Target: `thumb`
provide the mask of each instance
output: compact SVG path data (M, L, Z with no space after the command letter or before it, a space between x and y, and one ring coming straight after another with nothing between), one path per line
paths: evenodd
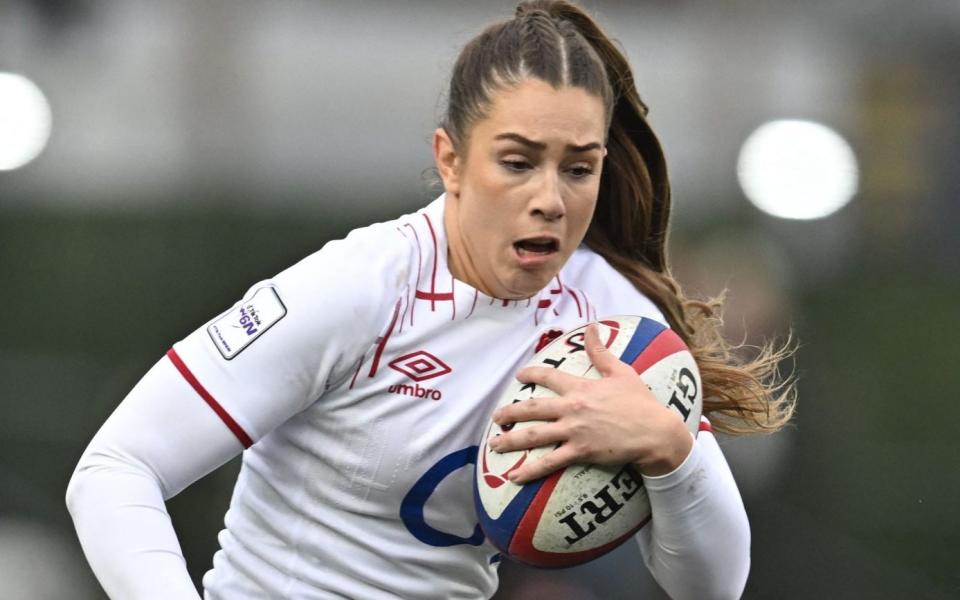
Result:
M587 354L594 366L602 377L608 377L614 375L623 367L630 368L620 361L617 357L613 355L600 339L597 325L594 322L587 325L585 336L585 345Z

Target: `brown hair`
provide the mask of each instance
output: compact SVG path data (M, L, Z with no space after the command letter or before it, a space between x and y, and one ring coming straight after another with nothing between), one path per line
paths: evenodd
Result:
M666 252L670 207L670 188L665 159L659 142L646 120L648 110L639 97L627 59L593 19L577 6L563 0L535 0L520 2L513 19L491 25L467 44L454 66L443 127L461 152L465 150L470 127L484 117L494 91L536 77L556 87L577 86L603 99L609 125L607 147L596 210L583 242L606 260L658 306L673 329L685 340L695 357L703 380L704 413L712 418L715 429L732 433L778 430L792 417L795 400L794 381L779 377L778 363L793 354L793 344L763 346L751 359L736 355L739 349L727 344L721 333L720 300L700 301L686 298L669 270Z

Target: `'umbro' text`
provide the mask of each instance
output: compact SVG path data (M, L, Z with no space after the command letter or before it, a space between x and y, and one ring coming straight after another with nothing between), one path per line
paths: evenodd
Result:
M420 398L428 398L438 402L442 397L441 391L422 387L417 384L412 385L404 384L395 384L388 387L388 392L403 395Z

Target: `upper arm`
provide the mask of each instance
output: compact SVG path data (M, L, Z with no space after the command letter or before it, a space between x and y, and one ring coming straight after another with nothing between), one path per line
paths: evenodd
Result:
M404 294L410 259L407 241L391 228L377 235L367 228L331 244L273 278L255 285L240 302L175 344L170 355L184 379L190 383L194 400L207 404L246 446L252 443L317 400L327 388L345 377L372 346L389 322L400 296Z
M74 487L84 484L83 476L102 471L110 471L149 478L157 482L164 499L175 495L189 484L223 464L243 450L243 446L208 407L196 401L194 392L165 356L153 366L136 385L99 430L82 456L70 485ZM68 497L80 490L68 490Z
M407 278L409 255L403 237L385 238L380 231L378 245L371 239L377 232L367 228L329 245L273 278L253 286L243 300L188 335L155 364L110 416L83 456L77 471L101 468L133 469L158 481L166 498L225 462L315 401L331 382L344 375L371 346L388 319Z

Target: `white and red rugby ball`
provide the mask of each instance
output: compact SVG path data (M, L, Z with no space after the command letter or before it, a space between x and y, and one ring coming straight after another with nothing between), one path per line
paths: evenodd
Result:
M555 445L520 451L497 453L489 448L488 441L506 429L523 429L543 422L529 421L502 428L491 421L481 440L475 477L474 496L480 523L487 538L505 554L522 563L543 567L566 567L592 560L614 549L650 520L651 508L639 474L631 466L571 465L545 478L522 485L512 483L506 478L512 470L555 449ZM654 320L635 316L614 316L598 321L599 336L613 354L633 367L660 402L675 412L695 436L698 432L702 406L701 380L695 361L684 343L676 333ZM587 378L600 378L584 349L585 325L560 336L536 354L525 366L546 366ZM523 384L514 379L506 388L497 407L531 398L557 396L551 390L532 384Z

